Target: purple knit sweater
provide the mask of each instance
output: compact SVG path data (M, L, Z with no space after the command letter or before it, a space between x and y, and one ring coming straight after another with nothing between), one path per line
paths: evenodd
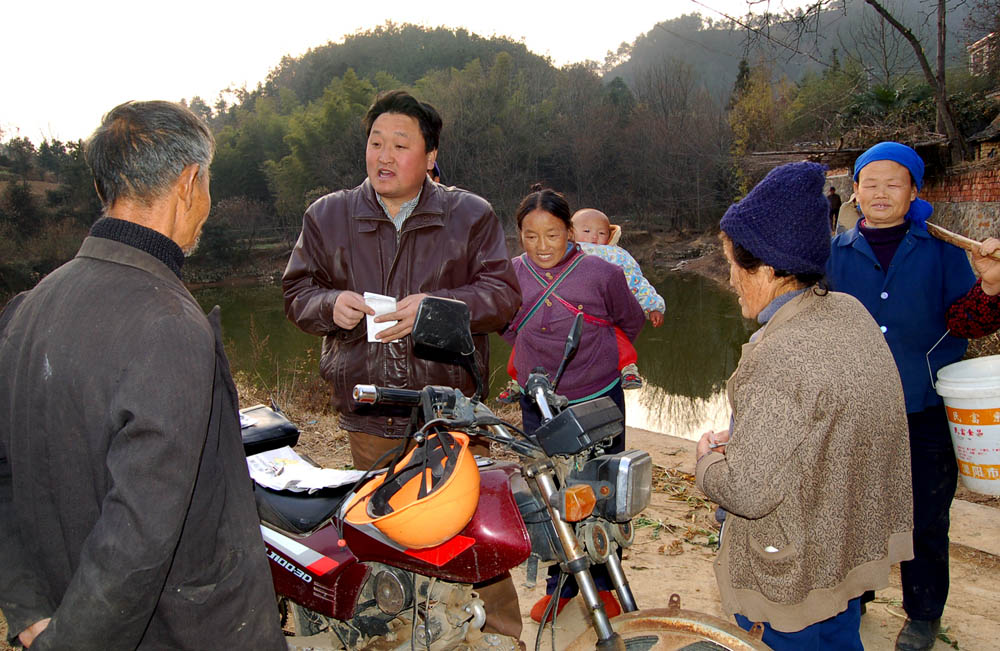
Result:
M582 308L585 314L607 321L620 328L630 340L634 340L646 319L642 309L630 291L620 268L595 256L585 255L583 260L559 285L555 293L578 309ZM502 336L514 346L514 365L519 383L523 385L533 368L541 366L553 376L557 370L575 314L554 297L550 297L520 328L517 334L508 329ZM568 365L557 391L571 400L577 400L602 392L619 378L617 345L612 327L604 327L585 321L580 347ZM564 270L577 249L575 245L553 269L543 269L536 266L526 255L514 259L513 264L522 292L522 305L512 322L517 325L545 290L528 269L527 264L548 280L555 278Z

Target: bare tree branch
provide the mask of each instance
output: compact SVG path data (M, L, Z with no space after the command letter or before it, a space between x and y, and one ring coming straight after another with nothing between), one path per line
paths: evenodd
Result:
M966 154L966 144L956 125L947 96L947 90L945 84L943 61L944 46L939 39L940 56L939 60L940 70L936 76L932 70L922 47L919 41L911 30L898 21L878 0L864 0L870 6L901 34L911 45L927 81L934 88L939 120L942 125L952 147L953 161L962 160ZM938 0L939 30L943 29L943 25L946 9L946 0Z
M736 25L746 30L750 33L766 40L789 52L789 58L797 54L804 56L824 67L828 67L830 64L818 58L814 54L800 49L801 36L806 30L809 20L818 20L819 11L831 0L821 1L811 5L804 9L801 15L786 23L796 30L796 37L792 43L786 42L771 35L770 27L776 15L768 13L755 14L749 13L745 19L740 19L720 10L714 8L698 0L689 0L693 3L722 16ZM769 0L747 0L748 7L764 4L769 8L770 4Z

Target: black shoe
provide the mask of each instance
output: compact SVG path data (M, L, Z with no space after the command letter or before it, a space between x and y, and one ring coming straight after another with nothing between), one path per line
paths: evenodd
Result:
M896 651L927 651L933 648L940 629L940 618L933 620L917 620L908 618L897 637L895 645Z

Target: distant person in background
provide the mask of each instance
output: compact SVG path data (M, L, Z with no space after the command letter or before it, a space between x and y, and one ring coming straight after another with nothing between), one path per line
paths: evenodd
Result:
M827 201L829 202L831 230L836 231L838 217L842 202L840 195L836 191L835 186L830 186L827 196Z
M836 227L836 235L855 227L860 217L858 212L856 194L852 193L848 201L842 204L838 212Z
M732 415L730 430L704 433L697 445L696 484L728 513L720 535L720 551L715 566L723 608L747 631L755 621L764 623L763 642L776 651L863 651L860 635L861 593L888 586L891 564L912 557L912 509L904 395L890 350L873 319L855 298L823 288L824 266L830 254L829 209L823 195L824 167L804 161L775 168L746 197L728 209L720 223L725 254L744 317L756 319L762 327L752 335L727 386Z
M934 208L917 195L923 184L924 162L913 148L894 142L882 142L865 151L854 164L854 190L861 216L856 226L834 238L827 270L833 289L858 297L878 323L893 354L903 384L908 423L914 510L914 559L901 564L903 608L908 617L896 640L896 650L907 651L931 650L938 635L949 588L949 513L957 483L958 467L942 401L933 387L933 378L940 368L962 359L976 326L976 309L962 309L962 299L984 299L983 286L977 283L964 250L930 236L925 225ZM986 289L995 290L990 271ZM983 270L991 267L985 260Z
M186 253L193 250L210 211L209 168L215 145L208 127L186 107L168 102L127 102L109 112L84 148L104 210L74 259L45 277L32 291L15 296L0 315L0 604L11 636L32 649L113 650L156 649L286 649L241 439L237 395L223 348L218 308L207 317L179 278Z

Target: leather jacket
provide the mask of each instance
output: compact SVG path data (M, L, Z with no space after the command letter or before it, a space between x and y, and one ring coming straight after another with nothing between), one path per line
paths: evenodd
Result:
M488 202L473 193L426 180L417 206L398 232L378 202L368 179L358 187L329 194L313 203L305 213L302 231L289 259L282 281L286 316L303 331L324 337L320 363L321 376L332 386L332 404L339 413L342 428L382 436L398 436L406 429L408 410L358 407L350 397L355 383L417 389L429 384L457 387L471 395L475 387L470 375L459 366L415 357L410 336L387 344L368 342L365 318L352 330L341 329L333 320L334 305L340 291L373 292L401 299L411 294L424 293L461 300L469 306L476 348L475 361L484 378L488 378L488 333L504 328L520 306L520 290L506 246L502 227Z

